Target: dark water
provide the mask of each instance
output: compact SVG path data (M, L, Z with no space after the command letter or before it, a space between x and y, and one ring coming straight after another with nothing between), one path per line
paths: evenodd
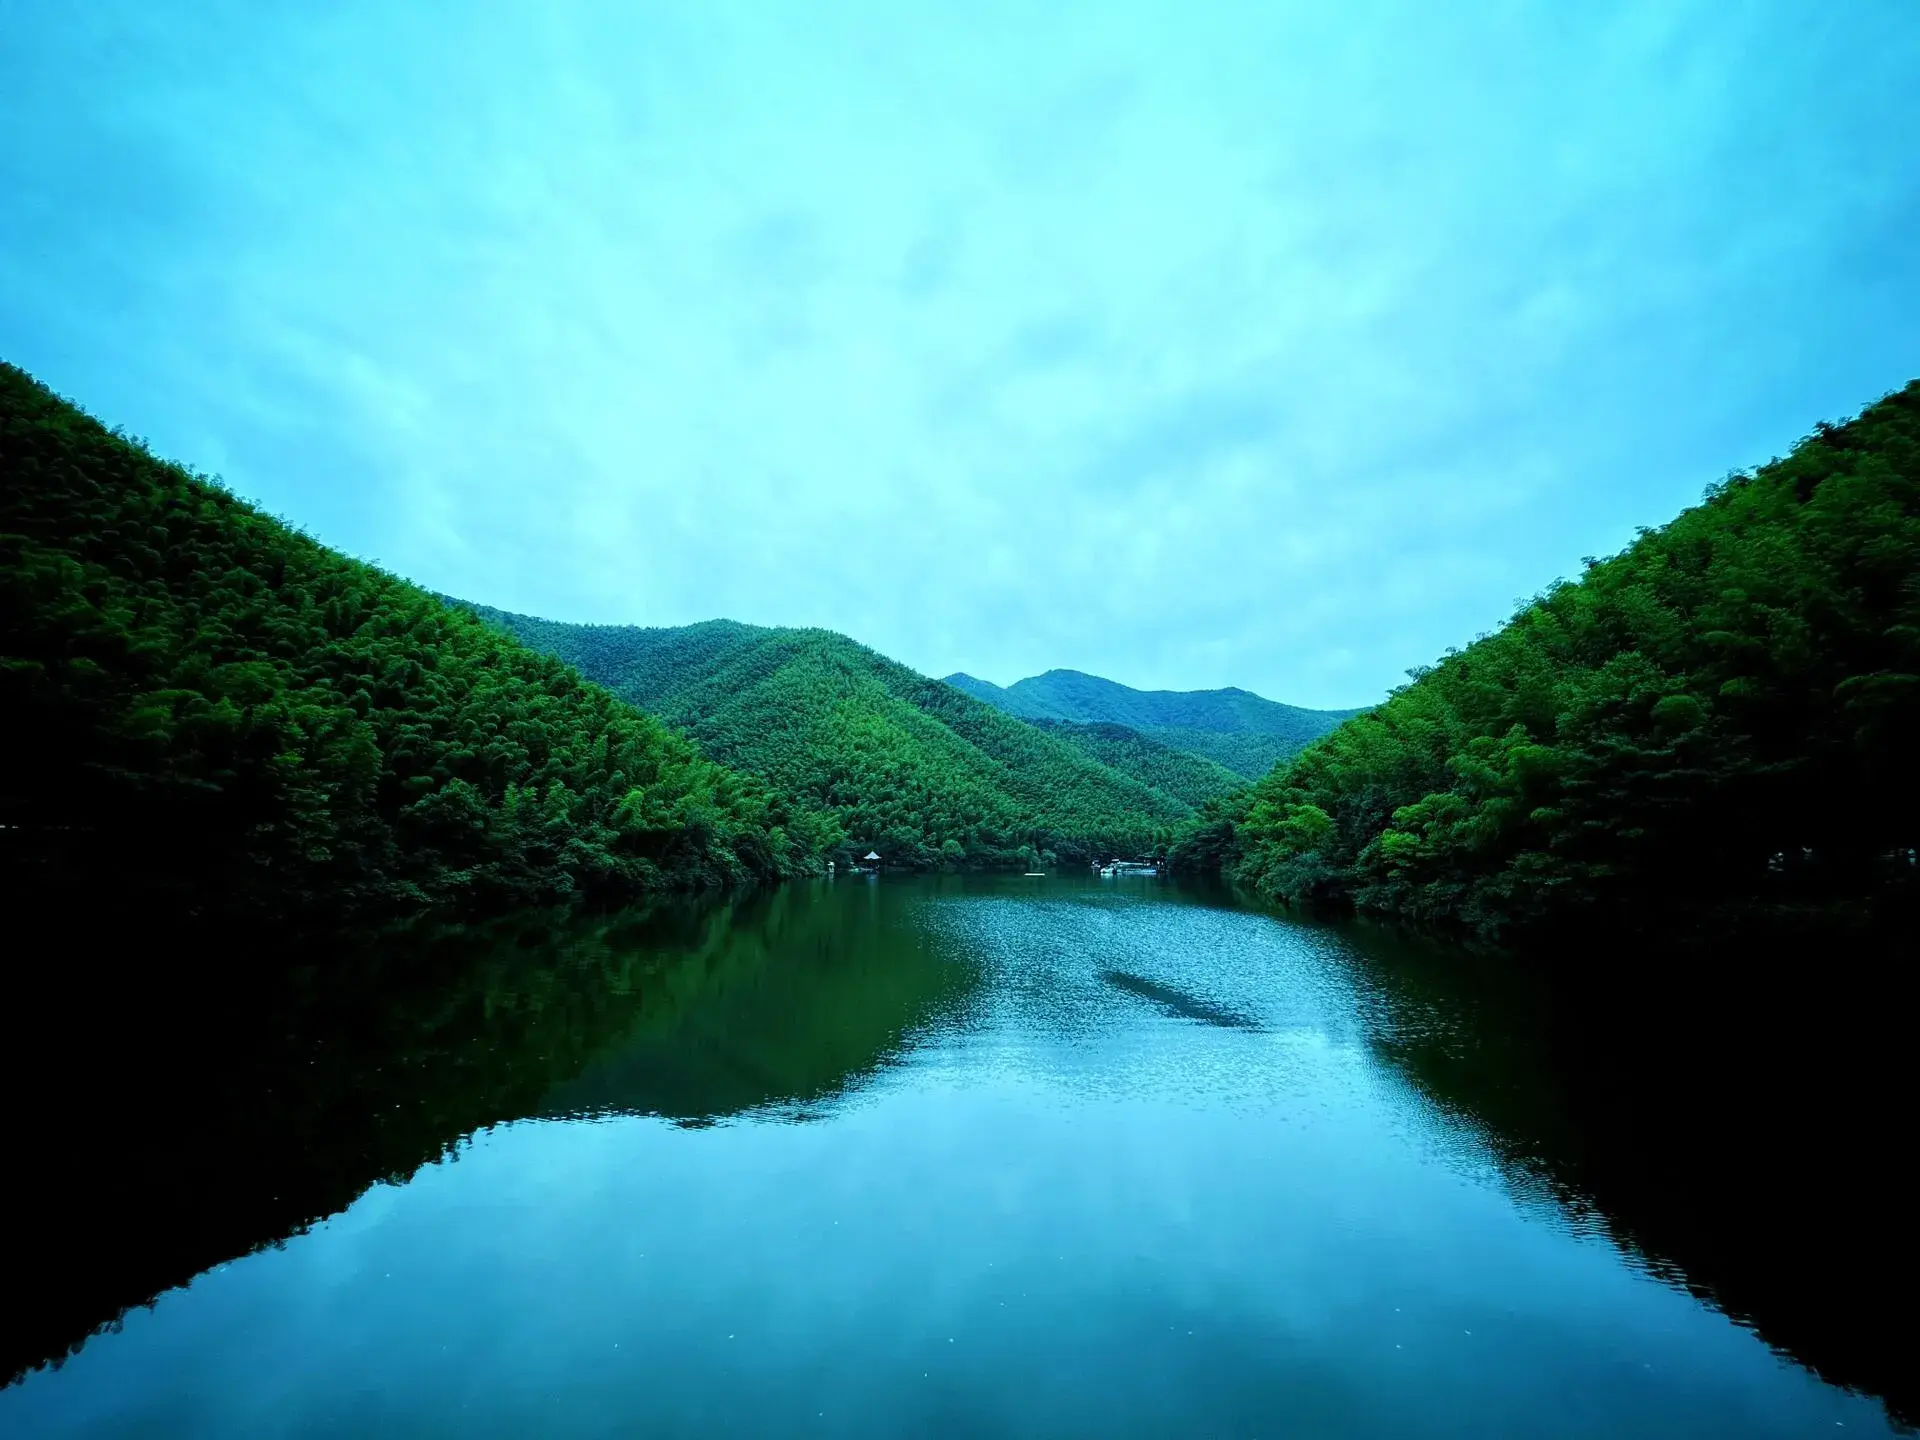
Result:
M803 885L725 909L555 923L538 917L312 952L258 936L239 952L175 955L132 934L50 937L15 972L58 978L9 1007L10 1283L0 1435L1739 1436L1887 1433L1914 1415L1905 1068L1864 1018L1820 1001L1808 976L1743 961L1720 996L1663 987L1658 972L1572 1000L1521 986L1512 968L1359 930L1305 926L1143 882L1003 879Z

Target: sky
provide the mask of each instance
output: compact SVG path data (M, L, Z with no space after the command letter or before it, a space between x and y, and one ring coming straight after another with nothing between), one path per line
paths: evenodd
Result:
M1920 374L1920 3L1771 3L1143 4L535 3L0 3L0 358L333 546L447 593L561 620L671 625L711 618L834 628L932 675L959 669L999 682L1067 666L1146 688L1240 686L1299 705L1358 706L1510 615L1518 602L1698 500L1703 489Z

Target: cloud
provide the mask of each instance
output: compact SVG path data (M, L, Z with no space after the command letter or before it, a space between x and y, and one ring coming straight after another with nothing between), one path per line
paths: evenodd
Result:
M521 3L489 7L182 8L32 12L1 61L0 347L63 390L338 544L444 590L557 617L671 624L715 616L835 626L934 674L959 667L1001 680L1064 664L1150 687L1237 684L1301 703L1358 704L1505 615L1512 601L1669 515L1730 466L1756 462L1920 370L1920 257L1906 241L1920 184L1919 26L1898 0L1856 8L1843 25L1791 6L1211 7L1123 4L1038 15L1029 8L605 6Z

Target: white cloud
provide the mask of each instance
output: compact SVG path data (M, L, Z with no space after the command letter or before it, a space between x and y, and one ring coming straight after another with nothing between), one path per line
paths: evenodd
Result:
M119 22L44 20L21 48L38 79L0 132L18 210L0 233L0 309L9 357L332 540L447 591L563 618L678 623L714 616L835 626L934 674L960 666L1003 681L1061 663L1147 686L1243 685L1304 703L1358 703L1505 614L1511 600L1671 512L1727 466L1754 461L1919 369L1920 266L1891 221L1920 176L1920 119L1901 82L1920 55L1920 29L1897 3L1824 28L1794 9L1490 7L1095 6L1072 13L971 7L931 19L889 7L558 6L527 3L477 11L334 7L295 18L130 8Z

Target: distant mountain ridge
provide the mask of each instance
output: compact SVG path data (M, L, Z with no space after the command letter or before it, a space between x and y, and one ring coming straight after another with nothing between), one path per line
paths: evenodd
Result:
M1275 764L1364 710L1317 710L1283 704L1238 688L1184 692L1137 690L1114 681L1069 669L1057 669L1001 687L959 671L946 677L946 683L1020 718L1036 721L1120 725L1167 746L1204 757L1246 778L1259 779Z

